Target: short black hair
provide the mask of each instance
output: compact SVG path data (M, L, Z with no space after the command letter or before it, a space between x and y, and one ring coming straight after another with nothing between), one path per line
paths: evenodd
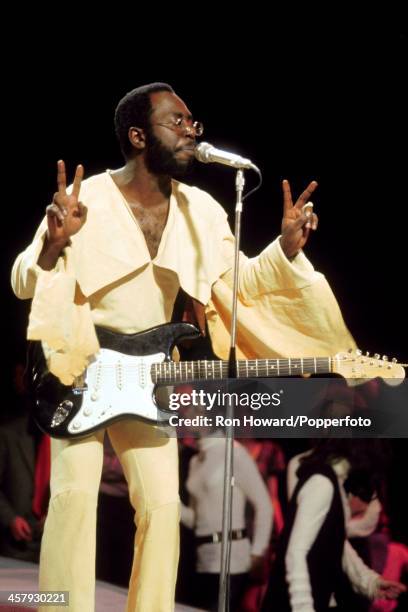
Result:
M354 438L322 438L317 440L311 453L302 457L297 473L299 478L304 477L309 471L324 464L335 463L342 459L347 459L351 466L347 489L365 500L370 500L375 493L381 493L386 472L391 462L391 448L387 439Z
M144 85L134 89L127 93L119 102L116 108L114 118L115 130L120 146L122 153L127 160L133 150L129 140L128 134L129 128L133 126L145 129L149 127L149 119L152 109L150 98L151 93L162 91L174 92L173 88L168 84L159 82Z

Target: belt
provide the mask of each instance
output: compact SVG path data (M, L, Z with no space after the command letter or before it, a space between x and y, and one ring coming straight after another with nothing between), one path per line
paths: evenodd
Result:
M222 541L222 532L216 532L206 536L195 536L196 545L200 545L206 543L217 543ZM238 540L243 539L247 537L247 529L239 529L237 530L232 530L231 535L231 540Z

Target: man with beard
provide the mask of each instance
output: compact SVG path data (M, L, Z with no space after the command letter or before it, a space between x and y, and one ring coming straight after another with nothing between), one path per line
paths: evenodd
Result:
M115 116L115 128L125 160L124 167L83 180L83 167L77 166L72 188L67 193L64 161L58 161L58 189L32 244L15 260L12 276L14 292L22 299L33 298L27 337L42 341L49 370L68 386L80 374L99 349L94 324L123 333L134 333L170 321L180 289L190 300L185 310L193 313L203 334L208 329L214 350L221 358L227 358L230 315L234 242L224 209L206 192L174 180L189 168L193 160L196 137L202 135L202 125L194 121L188 108L167 84L155 83L132 90L119 102ZM248 358L260 357L328 355L353 345L334 297L324 277L315 271L302 252L310 231L317 227L317 216L304 213L304 207L317 184L313 181L293 205L289 184L285 180L282 234L257 257L250 260L242 254L240 269L238 355ZM156 612L173 610L178 557L178 527L179 517L177 440L157 435L156 426L128 419L106 428L124 470L137 523L134 561L129 590L128 611ZM94 609L95 509L102 465L104 432L100 431L81 440L52 440L51 502L44 532L40 564L40 589L70 591L70 610L86 612Z

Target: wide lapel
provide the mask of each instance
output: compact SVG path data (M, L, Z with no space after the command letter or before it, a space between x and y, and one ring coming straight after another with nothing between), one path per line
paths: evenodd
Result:
M214 220L209 196L204 192L173 180L169 214L157 255L152 261L142 232L123 196L108 172L87 179L81 188L81 199L88 208L87 222L79 233L72 238L73 247L72 252L75 273L83 294L88 296L151 263L156 266L171 270L178 275L180 284L185 291L203 304L209 303L212 284L229 268L229 264L222 255L221 237L214 232Z
M72 237L73 248L72 250L77 279L83 293L87 296L150 263L150 257L144 237L137 223L119 190L107 172L91 178L81 187L81 199L88 208L88 216L87 221L80 233Z
M174 271L178 276L181 287L190 295L203 304L207 304L211 295L211 285L228 269L229 265L223 258L221 254L221 245L213 230L213 219L207 214L205 198L207 194L183 184L173 181L169 219L156 258L152 261L156 265Z

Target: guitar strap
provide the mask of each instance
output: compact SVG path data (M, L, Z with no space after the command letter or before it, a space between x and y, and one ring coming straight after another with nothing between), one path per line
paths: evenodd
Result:
M180 288L175 301L172 318L172 322L178 322L183 321L191 323L199 328L202 335L193 341L186 340L179 343L178 348L182 360L211 359L218 359L213 350L209 334L207 332L204 306L198 301L188 295L185 291Z
M182 288L180 288L175 301L172 318L172 322L181 321L192 323L200 329L202 336L206 337L206 328L205 309L203 305L197 300L188 295Z

